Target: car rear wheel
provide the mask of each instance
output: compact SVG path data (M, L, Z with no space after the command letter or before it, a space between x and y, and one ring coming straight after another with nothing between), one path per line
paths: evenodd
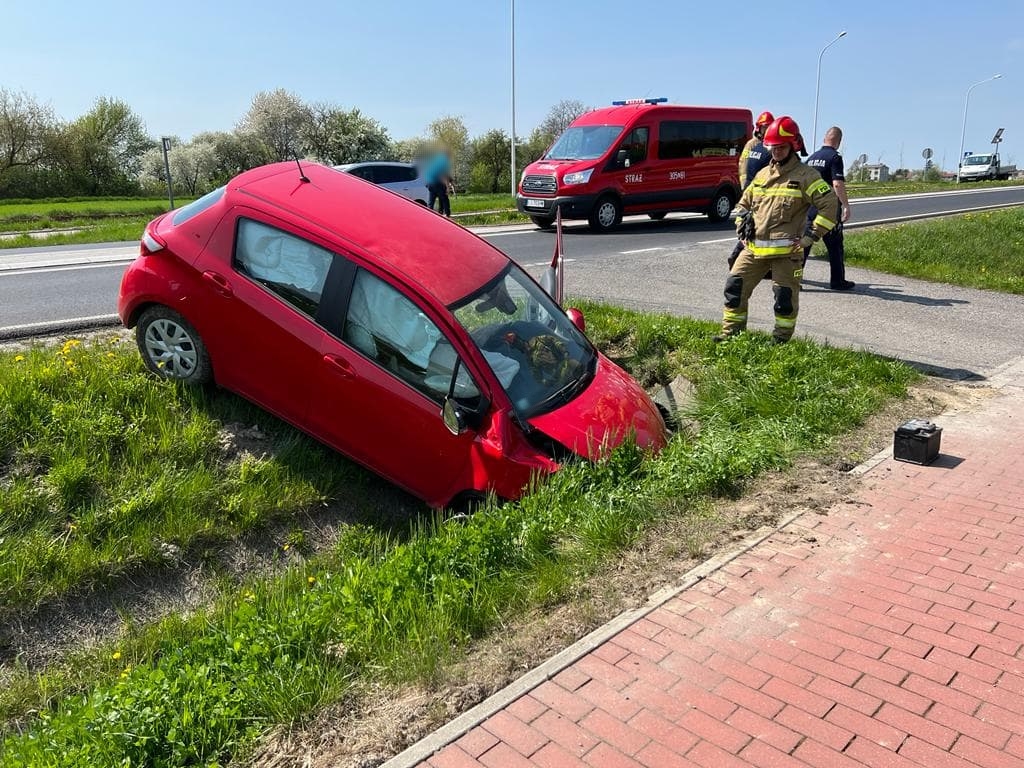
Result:
M607 232L615 228L621 222L622 210L619 202L613 195L605 195L598 199L588 218L589 225L592 230L598 232Z
M729 191L724 189L718 191L712 200L707 213L710 220L716 222L723 221L727 219L733 207L734 203L732 196Z
M531 221L539 228L544 229L548 229L554 224L554 218L542 216L530 216Z
M146 366L157 375L191 384L202 385L212 381L212 365L206 348L195 328L178 313L162 305L155 305L146 309L140 317L136 329L136 338L139 349Z

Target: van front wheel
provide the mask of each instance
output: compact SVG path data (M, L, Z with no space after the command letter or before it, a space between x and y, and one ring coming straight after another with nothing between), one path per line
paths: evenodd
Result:
M588 219L589 227L596 232L607 232L613 229L621 222L622 214L621 205L613 195L605 195L598 199L591 212Z
M709 219L714 222L719 222L727 219L733 207L734 203L731 194L726 190L721 190L717 192L712 200L707 213Z

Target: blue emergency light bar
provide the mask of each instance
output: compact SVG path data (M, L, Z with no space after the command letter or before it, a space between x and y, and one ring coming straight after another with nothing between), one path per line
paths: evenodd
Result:
M665 103L669 100L663 97L661 98L648 98L644 99L642 98L617 101L612 102L612 106L621 106L639 104L652 104Z

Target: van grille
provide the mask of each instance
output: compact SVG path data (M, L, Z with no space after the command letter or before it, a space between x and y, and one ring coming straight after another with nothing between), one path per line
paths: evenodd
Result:
M553 175L542 175L532 174L525 177L522 184L522 189L524 193L550 194L555 194L557 187L556 180Z

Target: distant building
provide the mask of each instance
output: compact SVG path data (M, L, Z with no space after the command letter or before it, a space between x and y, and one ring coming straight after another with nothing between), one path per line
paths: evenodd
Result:
M885 182L889 180L890 170L888 166L879 162L878 164L866 164L862 166L867 175L868 181Z

